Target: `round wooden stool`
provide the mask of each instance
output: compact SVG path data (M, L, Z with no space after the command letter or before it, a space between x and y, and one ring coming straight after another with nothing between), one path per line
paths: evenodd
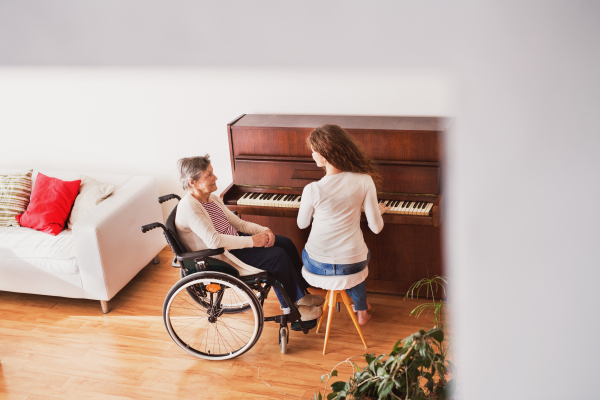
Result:
M368 277L368 265L364 270L358 273L349 275L318 275L310 272L304 266L302 269L302 274L305 279L311 286L327 290L328 291L323 306L323 314L320 319L317 326L316 331L318 333L328 308L329 310L326 328L326 332L323 353L325 355L329 336L333 310L338 301L338 294L344 303L361 338L365 348L368 348L367 344L356 316L352 308L352 302L345 290L353 287L363 282Z

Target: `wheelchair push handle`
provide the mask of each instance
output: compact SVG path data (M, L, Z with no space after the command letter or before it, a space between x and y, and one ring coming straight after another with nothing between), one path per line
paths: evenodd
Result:
M164 225L160 223L150 223L152 224L148 224L141 227L142 233L146 233L146 232L159 227L163 228L163 230L165 229Z
M181 199L178 195L174 194L167 194L169 195L160 196L158 199L159 203L161 204L165 202L174 198L181 200Z

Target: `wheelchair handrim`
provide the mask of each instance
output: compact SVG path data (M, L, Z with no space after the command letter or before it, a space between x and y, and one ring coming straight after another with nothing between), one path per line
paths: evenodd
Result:
M261 322L259 318L262 314L257 308L254 301L250 299L248 294L242 290L234 280L230 278L226 280L217 278L199 276L192 279L177 289L170 297L168 304L166 305L164 319L169 333L173 339L182 349L191 354L198 357L213 360L222 360L232 358L242 354L250 348L255 343L260 332ZM249 307L251 308L254 321L254 326L252 334L246 345L239 349L226 354L217 355L204 353L189 346L180 338L172 326L170 316L170 312L173 301L177 298L180 293L192 285L199 284L198 280L210 281L210 283L215 283L226 286L234 290L238 296L244 297L248 298Z

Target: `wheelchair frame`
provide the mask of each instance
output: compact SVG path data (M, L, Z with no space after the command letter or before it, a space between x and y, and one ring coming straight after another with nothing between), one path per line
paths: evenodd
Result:
M167 331L176 344L185 351L195 356L210 360L234 358L248 351L260 338L265 321L279 323L279 341L282 354L286 353L289 340L289 322L292 330L301 330L307 335L309 328L301 319L299 311L281 284L266 272L240 277L237 269L220 260L212 259L213 264L211 268L211 257L224 253L224 248L187 252L178 237L175 226L176 204L164 225L160 223L153 223L142 226L142 233L161 227L165 237L174 254L172 266L181 269L181 280L174 285L166 296L163 308L163 318ZM192 312L183 319L207 322L203 335L210 329L212 323L218 333L218 326L231 337L231 341L236 343L243 341L224 320L228 317L235 323L240 323L233 316L252 311L256 325L253 329L253 333L248 342L238 350L220 354L202 351L181 338L173 326L171 311L182 307L173 305L176 298L183 299L186 308L190 308ZM281 314L264 318L262 307L272 287L277 287L291 310L289 314ZM229 289L228 293L240 299L246 296L247 301L232 307L224 302L225 291ZM160 204L172 199L181 200L180 196L169 194L158 198ZM226 339L217 338L228 344L222 344L225 348L230 344ZM192 299L194 303L187 301L186 296ZM197 322L192 322L185 327L192 326ZM194 266L194 272L190 266Z

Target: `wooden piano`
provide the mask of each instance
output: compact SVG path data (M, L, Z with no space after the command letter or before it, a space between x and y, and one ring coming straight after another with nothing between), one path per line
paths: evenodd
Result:
M326 172L321 168L317 167L306 144L306 138L313 129L324 124L336 124L347 130L361 145L377 166L382 179L377 186L379 200L388 201L394 208L383 215L385 226L379 234L373 234L363 220L361 226L366 243L371 252L367 290L377 292L404 294L412 283L422 278L442 274L440 227L442 212L441 178L443 155L442 139L448 121L442 118L426 117L304 115L241 115L228 125L228 130L233 182L220 196L230 209L237 211L244 219L269 227L274 233L290 237L300 253L308 237L310 229L300 230L296 223L300 195L305 185L322 178Z

